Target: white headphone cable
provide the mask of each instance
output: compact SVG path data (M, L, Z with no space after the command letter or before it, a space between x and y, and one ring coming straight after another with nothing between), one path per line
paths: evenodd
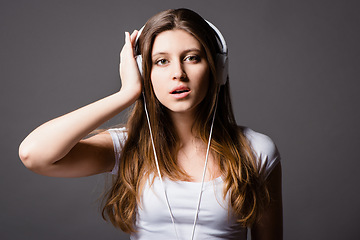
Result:
M164 196L165 200L173 225L176 236L176 239L179 239L174 219L169 202L166 192L166 191L162 178L159 166L157 155L153 138L151 125L150 122L146 104L146 100L144 92L142 92L144 101L144 107L147 121L150 133L150 136L153 150L156 164L157 170L159 177L160 182L164 192ZM192 231L191 240L195 239L194 238L195 229L199 211L201 200L204 182L207 166L212 136L213 128L216 112L218 100L218 96L216 99L215 108L213 115L210 131L209 136L206 154L206 157L204 167L199 195L194 221Z
M200 206L203 188L206 172L210 147L211 143L213 129L216 112L217 108L218 98L218 93L217 95L215 105L215 107L212 120L209 136L208 143L207 147L206 156L203 173L199 195L197 207L196 212L194 219L193 227L191 236L191 240L195 239L194 238L196 224L198 217L199 210ZM220 88L219 89L220 91Z
M165 186L164 186L161 174L157 157L157 155L153 138L151 125L150 122L146 104L146 100L144 92L142 92L144 100L144 107L146 115L148 125L150 133L151 141L155 159L157 170L160 182L163 189L165 201L171 218L176 236L176 239L179 239L175 223L171 209L166 192Z

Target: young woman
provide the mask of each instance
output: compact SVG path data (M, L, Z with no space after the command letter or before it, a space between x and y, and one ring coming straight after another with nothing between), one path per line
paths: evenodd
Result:
M120 91L84 107L48 122L35 129L21 144L19 154L25 166L39 174L58 177L79 177L108 172L112 172L116 177L107 197L102 216L124 231L131 234L131 239L246 239L247 227L251 229L251 239L282 239L282 208L280 155L271 139L246 127L240 127L236 124L231 105L226 65L227 59L226 44L216 28L193 11L186 9L177 9L162 12L149 19L141 32L125 33L125 43L120 55L120 73L122 84ZM89 138L85 138L95 128L133 104L132 112L125 127L108 130Z

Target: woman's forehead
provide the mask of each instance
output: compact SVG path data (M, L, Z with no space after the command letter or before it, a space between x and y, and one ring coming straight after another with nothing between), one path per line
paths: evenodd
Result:
M173 53L194 50L202 51L202 46L200 42L192 35L184 30L181 30L177 29L175 30L171 30L165 31L161 33L155 38L152 49L152 55L155 55L163 53Z

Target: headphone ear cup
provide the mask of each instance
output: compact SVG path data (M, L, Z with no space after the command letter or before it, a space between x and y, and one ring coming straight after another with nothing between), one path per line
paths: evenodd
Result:
M142 64L142 55L139 55L135 56L135 57L139 71L141 76L143 77Z
M228 71L228 58L226 54L217 54L216 61L217 80L217 81L219 85L225 85L226 81L227 83Z

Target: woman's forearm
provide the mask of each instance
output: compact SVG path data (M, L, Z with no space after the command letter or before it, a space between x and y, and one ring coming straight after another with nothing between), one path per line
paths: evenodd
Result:
M24 164L29 168L36 167L36 165L43 165L52 164L66 155L80 140L102 124L132 104L138 97L139 93L134 94L133 91L126 91L125 89L88 105L69 113L49 121L43 124L30 133L22 142L19 149L19 155Z

